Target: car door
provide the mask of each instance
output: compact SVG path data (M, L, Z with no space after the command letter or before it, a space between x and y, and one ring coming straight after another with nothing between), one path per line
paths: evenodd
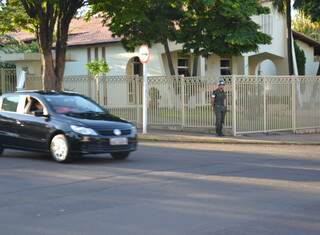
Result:
M17 94L10 94L8 95L4 95L1 100L0 122L0 140L2 145L10 147L11 146L18 146L17 120L17 112L20 96Z
M47 110L43 103L37 98L32 96L24 96L24 99L21 99L21 108L18 109L17 121L18 125L18 129L19 143L24 149L39 150L48 150L48 146L47 142L50 135L52 129L50 123L50 116L36 116L30 112L29 112L28 108L30 108L30 104L28 104L28 100L31 98L37 101L43 105L44 109L44 113L47 114Z

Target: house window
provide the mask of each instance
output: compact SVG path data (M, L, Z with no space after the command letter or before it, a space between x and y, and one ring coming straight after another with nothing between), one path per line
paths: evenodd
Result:
M269 15L263 15L259 16L261 17L260 21L261 19L261 28L262 32L266 34L271 35L273 34L273 18L271 14L267 14Z
M133 73L134 75L143 76L143 66L141 62L140 61L139 57L134 57L133 60Z
M221 58L220 61L220 75L224 76L225 75L232 75L232 69L231 58Z
M89 64L91 61L91 48L87 48L87 60Z
M102 47L102 58L105 62L106 60L106 54L105 47Z
M189 62L189 58L178 58L178 64L177 68L178 72L178 75L182 75L186 77L190 76L190 69Z
M94 52L95 56L95 60L97 61L99 59L98 50L100 48L96 47Z

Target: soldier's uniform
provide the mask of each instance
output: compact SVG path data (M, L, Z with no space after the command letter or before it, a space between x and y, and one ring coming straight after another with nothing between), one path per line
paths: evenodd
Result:
M227 109L225 105L226 94L225 91L219 89L219 88L212 92L212 98L214 98L214 104L213 104L215 112L216 120L216 132L219 136L223 135L222 131L226 113Z

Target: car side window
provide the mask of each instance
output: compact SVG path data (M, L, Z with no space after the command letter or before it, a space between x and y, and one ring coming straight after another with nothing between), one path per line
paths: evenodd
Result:
M2 101L2 105L1 109L2 111L13 112L17 112L17 110L19 102L19 96L17 95L12 95L4 97Z
M27 96L24 102L24 114L34 115L35 112L40 112L47 113L46 109L42 103L37 99L33 97L29 96Z

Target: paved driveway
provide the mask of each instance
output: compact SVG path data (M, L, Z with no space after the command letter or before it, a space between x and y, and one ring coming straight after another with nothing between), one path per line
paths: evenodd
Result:
M140 148L129 160L122 162L113 161L106 156L92 156L66 165L54 163L50 158L40 154L7 151L0 159L0 234L6 235L81 234L169 235L173 234L208 235L305 235L320 235L320 147L219 145L210 145L168 144L142 144Z

